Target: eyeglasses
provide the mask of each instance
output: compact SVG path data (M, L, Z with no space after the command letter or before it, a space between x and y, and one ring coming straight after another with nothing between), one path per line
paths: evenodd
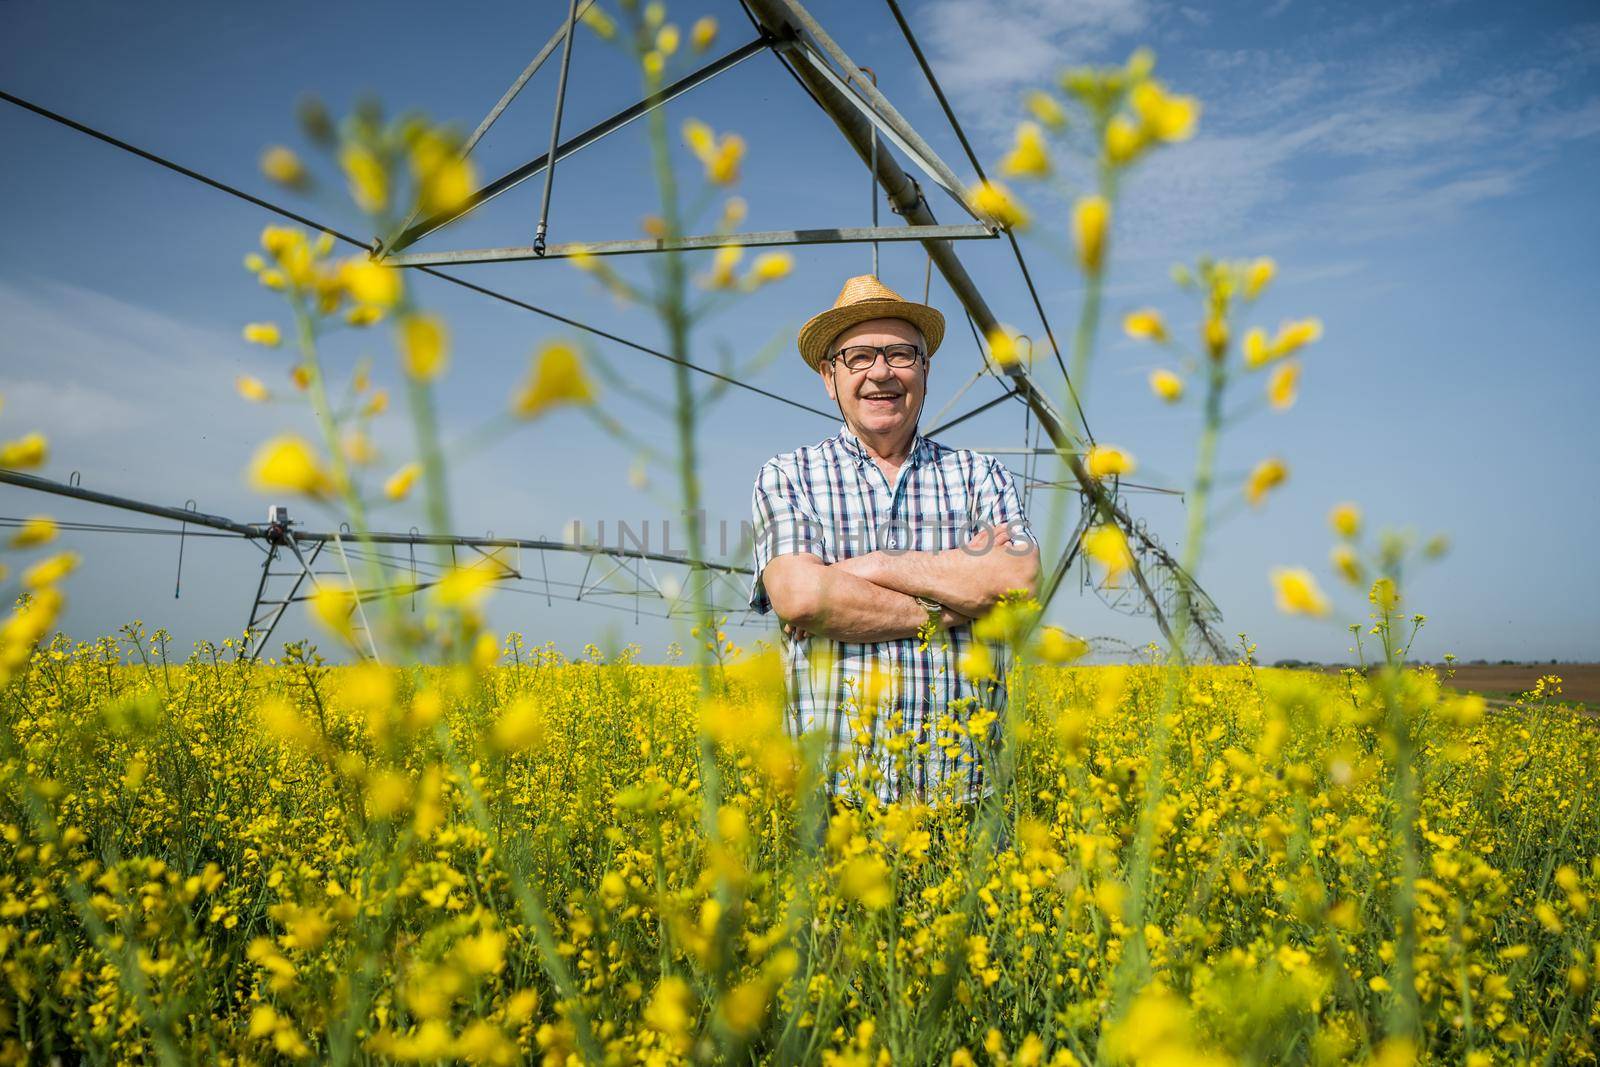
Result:
M847 347L829 357L836 363L841 362L852 372L860 372L868 369L874 365L880 352L884 355L885 361L890 368L905 369L915 366L922 354L919 346L911 344L893 344L886 346L859 345Z

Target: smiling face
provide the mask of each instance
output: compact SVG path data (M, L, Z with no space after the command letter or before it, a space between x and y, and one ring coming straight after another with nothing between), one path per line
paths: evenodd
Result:
M900 443L901 436L910 433L921 410L926 391L927 375L926 345L919 329L903 319L885 318L864 321L838 334L828 349L829 356L853 345L887 346L894 344L915 344L925 356L910 368L891 368L881 353L869 369L852 372L841 361L825 360L818 368L829 396L837 402L847 425L863 440L875 443Z

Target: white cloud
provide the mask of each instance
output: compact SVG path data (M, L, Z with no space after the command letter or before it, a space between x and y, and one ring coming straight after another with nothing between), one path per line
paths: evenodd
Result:
M1600 134L1600 101L1568 99L1595 54L1573 42L1600 38L1596 24L1509 56L1484 31L1441 32L1422 9L1397 6L1277 48L1197 49L1181 89L1197 94L1205 106L1199 135L1191 142L1169 148L1129 178L1119 227L1120 257L1187 255L1248 240L1253 249L1316 232L1355 241L1403 227L1436 224L1484 202L1515 194L1562 142ZM1017 93L1075 62L1115 62L1141 39L1155 44L1158 55L1197 31L1180 9L1158 8L1131 0L1078 6L1053 3L1030 7L1001 0L973 4L940 0L928 7L935 64L968 94L981 138L998 148L1018 116ZM1050 193L1033 193L1047 211L1060 211Z
M45 432L51 443L52 472L82 471L86 484L161 492L164 499L179 493L216 502L240 498L239 475L249 448L282 419L245 403L232 391L235 375L249 372L275 381L283 371L254 356L237 336L205 328L77 286L47 280L26 284L0 283L0 319L8 325L0 344L0 392L7 397L7 423Z
M991 119L1016 112L1015 89L1051 81L1063 66L1102 59L1111 44L1143 30L1151 19L1151 4L1145 0L936 0L921 10L932 60L946 89L964 96Z

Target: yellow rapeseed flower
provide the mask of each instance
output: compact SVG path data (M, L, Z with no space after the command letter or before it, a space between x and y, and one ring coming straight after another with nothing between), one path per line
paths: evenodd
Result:
M351 464L358 466L369 465L377 459L377 450L369 435L358 429L346 430L340 440L340 451Z
M667 1046L685 1054L691 1046L690 1028L694 1020L694 999L688 983L676 976L668 976L661 979L642 1015L643 1021L660 1035Z
M281 342L281 331L275 323L249 323L243 328L242 335L247 342L262 345L266 347L278 347Z
M1111 212L1110 203L1098 194L1079 198L1074 207L1072 222L1075 244L1080 265L1086 273L1097 274L1102 268Z
M761 979L750 979L727 991L718 1007L723 1020L732 1032L741 1036L753 1033L760 1025L766 1014L771 997L771 990L768 982Z
M470 661L473 668L480 672L487 672L499 662L501 655L501 646L499 640L492 631L480 632L472 645Z
M1266 392L1271 406L1277 410L1285 410L1292 406L1296 398L1301 365L1298 361L1291 361L1283 364L1275 370L1269 379Z
M1180 400L1184 391L1184 384L1182 378L1173 371L1165 369L1156 369L1150 373L1148 381L1152 392L1161 399L1170 403Z
M595 3L584 9L579 17L580 21L600 38L604 40L612 40L616 33L616 24L599 4Z
M1130 313L1125 317L1123 325L1125 333L1131 338L1152 340L1163 343L1168 336L1163 318L1156 309L1145 308Z
M1259 328L1251 330L1247 337L1244 351L1246 367L1255 369L1289 355L1303 347L1320 339L1322 332L1321 321L1314 318L1283 323L1270 342Z
M77 552L63 551L38 562L22 573L21 578L22 587L29 590L39 590L56 585L80 565L81 558Z
M1034 90L1027 94L1024 101L1025 107L1031 116L1044 126L1054 130L1062 130L1067 124L1067 115L1061 103L1049 93L1042 90Z
M309 175L297 154L290 148L280 145L274 145L264 150L260 162L260 167L264 175L271 180L280 184L294 188L305 188L309 183Z
M739 167L745 152L745 142L739 134L728 133L720 136L714 156L705 161L707 179L715 184L727 185L737 181L739 174Z
M544 710L533 698L525 696L518 698L507 706L493 727L491 739L497 750L508 753L523 752L543 748L547 735L547 722Z
M1115 116L1107 124L1104 140L1107 161L1115 166L1124 166L1135 160L1147 144L1143 130L1122 116Z
M1260 327L1254 327L1246 332L1243 344L1243 353L1246 366L1252 369L1262 366L1270 360L1269 349L1265 333Z
M1276 274L1276 263L1271 257L1260 257L1253 261L1246 271L1243 292L1244 298L1248 300L1256 299Z
M371 818L388 819L404 809L410 799L413 788L410 778L401 772L387 770L376 773L367 781L365 791L366 810Z
M1269 491L1283 483L1288 477L1288 467L1280 458L1270 457L1259 462L1253 469L1247 480L1244 492L1247 501L1253 506L1259 506Z
M47 442L42 434L34 432L0 445L0 467L15 469L26 469L42 465L46 461L48 450Z
M480 976L499 973L505 967L506 934L496 930L487 930L477 934L466 937L457 943L452 953L453 957L468 973Z
M1369 591L1368 600L1382 612L1392 612L1398 607L1401 598L1397 585L1393 579L1387 576L1380 576L1373 583Z
M387 208L389 200L389 178L382 163L372 151L363 145L349 144L340 152L340 163L346 175L351 196L360 209L369 214L379 214Z
M1202 338L1209 358L1215 361L1223 360L1230 339L1229 322L1214 308L1208 315L1202 327Z
M476 608L488 594L489 588L504 569L485 564L476 566L456 567L448 571L434 586L432 592L433 598L439 605L449 608Z
M677 51L681 38L680 32L677 26L671 23L663 25L656 33L655 48L665 56L671 56Z
M443 320L437 316L424 313L406 315L399 325L399 339L403 366L407 375L416 381L427 383L438 379L449 365L449 341L447 328Z
M1140 120L1142 128L1153 138L1166 142L1182 141L1192 136L1200 110L1198 102L1191 97L1169 95L1155 80L1144 80L1134 87L1131 96L1131 103Z
M793 256L786 252L769 252L758 255L746 277L747 288L755 288L787 277L793 271Z
M302 437L291 433L278 436L264 443L256 452L251 464L249 478L253 487L262 492L289 491L314 496L324 495L330 487L330 479L312 445Z
M47 544L54 540L58 532L57 524L48 516L31 516L25 520L9 540L9 546L14 549L29 549Z
M252 402L264 402L270 398L270 392L264 383L252 376L246 375L239 375L235 381L236 390L241 397Z
M353 300L361 304L382 308L392 308L401 298L403 287L401 272L385 264L373 261L364 256L356 256L344 261L339 268L338 279Z
M1029 215L1023 207L1002 184L990 181L981 181L970 190L972 204L979 214L987 216L1003 228L1022 230L1028 225Z
M704 285L713 289L732 289L737 283L735 268L743 257L743 247L736 245L724 245L717 248L709 274L702 279Z
M1059 627L1047 626L1041 630L1035 652L1039 659L1046 663L1061 664L1073 662L1088 654L1090 647L1086 641L1068 633Z
M858 901L870 910L881 910L894 902L893 888L890 882L890 869L881 857L870 853L855 857L846 864L840 876L840 886L846 898Z
M1147 46L1139 46L1130 55L1124 67L1124 73L1130 83L1136 84L1148 78L1153 69L1156 59L1154 52Z
M995 664L987 647L982 642L973 642L959 659L958 668L962 677L971 681L980 681L995 678Z
M356 305L348 309L345 315L345 321L350 325L356 327L364 327L369 326L381 320L384 314L383 309L373 305Z
M717 19L709 15L700 17L692 26L690 34L691 47L694 52L701 53L705 51L714 43L718 30L718 24Z
M1271 346L1272 358L1279 358L1292 353L1303 347L1320 339L1322 335L1322 325L1319 319L1310 318L1289 322L1281 326Z
M1311 573L1304 568L1275 567L1271 573L1278 609L1286 613L1324 616L1330 612L1331 606Z
M268 225L263 228L260 238L260 243L263 249L280 261L293 253L296 248L304 245L305 239L303 232L293 227L273 225Z
M1022 122L1016 127L1014 146L1000 163L1001 173L1008 177L1040 178L1048 175L1053 169L1041 126L1033 122Z
M1083 553L1103 567L1109 584L1115 585L1122 574L1131 569L1133 562L1133 555L1125 533L1115 524L1100 524L1093 527L1083 535Z
M565 341L551 341L543 346L532 364L528 378L512 397L512 412L519 418L529 419L537 417L562 404L584 405L594 403L596 390L584 368L575 345Z
M1021 360L1021 351L1017 335L1012 331L1002 326L998 326L989 332L987 338L990 356L1003 368L1015 365Z
M716 141L714 131L703 121L691 118L685 121L682 128L684 140L691 150L703 163L707 162L714 156L716 149Z
M1336 572L1351 585L1358 586L1364 582L1364 573L1356 551L1349 544L1340 544L1333 547L1330 554L1330 560Z
M1351 502L1342 502L1331 509L1328 516L1329 525L1338 536L1348 539L1356 537L1359 532L1362 520L1362 514L1359 506Z
M394 472L385 482L383 489L384 494L389 500L398 501L408 496L422 472L421 463L412 462L404 465Z
M1136 463L1132 456L1124 450L1114 446L1096 445L1090 449L1085 459L1085 466L1091 476L1098 478L1129 475L1136 469Z

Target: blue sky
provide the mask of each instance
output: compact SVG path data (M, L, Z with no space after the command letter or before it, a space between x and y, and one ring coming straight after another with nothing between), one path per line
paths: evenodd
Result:
M1449 534L1454 550L1411 582L1410 606L1431 618L1417 647L1426 656L1600 659L1600 566L1588 548L1595 525L1599 220L1591 188L1600 164L1600 20L1587 5L1191 5L1127 0L935 0L904 5L981 155L990 165L1006 150L1024 93L1071 63L1120 61L1139 43L1155 48L1161 78L1205 104L1197 137L1151 158L1126 185L1088 411L1096 437L1134 452L1143 482L1186 485L1196 429L1193 411L1158 406L1144 385L1159 356L1113 329L1124 311L1154 304L1184 331L1195 315L1166 279L1169 264L1201 255L1276 257L1282 274L1258 310L1261 323L1316 313L1327 334L1307 358L1301 399L1288 414L1256 414L1228 431L1220 465L1234 480L1267 453L1287 459L1293 476L1260 512L1227 508L1200 571L1230 634L1246 631L1264 657L1342 658L1363 601L1341 591L1332 622L1277 615L1266 573L1273 564L1309 564L1328 585L1326 510L1341 499L1361 502L1372 523ZM301 409L247 407L232 391L240 372L282 385L289 361L240 340L242 323L279 316L279 306L238 267L268 218L260 211L7 105L0 109L0 395L0 434L46 430L54 446L47 474L115 492L252 519L268 504L241 477L254 446L282 427L311 428ZM267 143L297 143L293 101L312 90L343 114L361 93L471 128L554 28L562 5L507 5L458 20L429 4L134 7L11 0L0 55L3 88L250 190L294 202L259 176L255 160ZM770 56L760 55L670 106L674 126L691 115L746 136L749 229L867 224L866 174L832 128ZM560 413L456 465L456 529L556 537L568 521L671 516L668 473L642 493L628 484L632 455L577 414ZM242 544L189 542L181 601L171 597L176 548L168 539L73 535L88 562L72 582L68 631L88 637L136 616L187 641L239 630L256 580L258 554ZM704 325L695 358L708 366L786 338L752 383L824 407L825 395L786 339L869 262L865 248L804 250L793 276ZM497 411L554 323L436 284L419 285L421 299L452 322L456 359L440 396L446 430L461 436ZM702 438L711 519L746 519L753 473L766 457L832 433L832 422L736 391L711 410ZM630 129L565 162L556 173L552 241L630 237L652 205L641 130ZM970 171L883 6L818 0L811 9L963 177ZM574 652L583 641L637 641L657 659L675 628L620 612L502 594L492 621ZM463 267L462 275L650 343L660 334L648 316L616 305L559 262ZM586 34L578 39L566 125L574 131L633 101L638 82L619 53ZM482 173L495 173L544 149L554 65L539 76L480 147ZM537 214L537 183L528 183L432 241L432 248L528 243ZM1013 264L999 243L968 242L962 254L1002 320L1038 332ZM1052 614L1077 633L1146 641L1153 628L1069 591ZM1025 241L1059 333L1078 313L1077 280L1047 241ZM950 433L948 444L997 448L1023 444L1021 411L1006 404ZM954 327L931 380L930 411L943 405L979 364L971 339ZM685 0L668 17L718 16L721 49L744 41L749 27L734 3ZM668 387L663 364L601 343L598 354L648 392ZM0 514L117 519L0 487ZM908 294L921 292L923 259L916 249L885 246L884 280ZM1131 506L1177 549L1182 509L1172 497L1132 496ZM615 391L603 403L645 438L667 447L667 423ZM1065 202L1025 191L1042 232L1064 230ZM314 216L363 233L351 211L332 201L300 201ZM376 335L333 344L336 364L388 349ZM408 457L398 419L381 439L393 463ZM960 327L955 301L936 279L931 297ZM402 509L382 521L402 531L418 519ZM942 221L959 221L953 204L934 200ZM1038 523L1049 513L1044 490L1031 503Z

